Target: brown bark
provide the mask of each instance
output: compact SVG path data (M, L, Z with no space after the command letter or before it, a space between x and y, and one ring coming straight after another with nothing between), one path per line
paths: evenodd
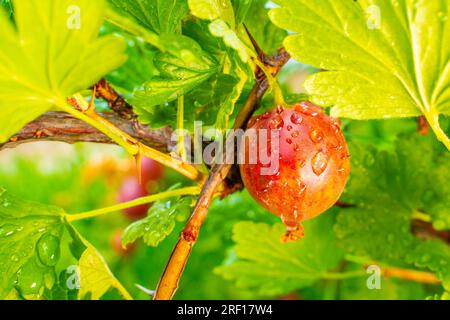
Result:
M68 143L87 142L106 144L114 144L109 138L91 126L65 113L59 112L49 112L30 123L8 141L0 145L0 150L8 148L13 148L25 143L40 141L59 141ZM171 142L172 129L168 127L160 129L152 129L146 126L125 119L113 113L104 113L100 115L112 123L118 128L148 146L163 152L169 152L175 147L176 143Z

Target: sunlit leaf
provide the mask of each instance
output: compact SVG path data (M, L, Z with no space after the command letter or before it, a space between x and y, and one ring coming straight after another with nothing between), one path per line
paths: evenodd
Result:
M92 85L103 76L125 61L123 41L113 36L97 38L97 34L103 21L103 14L105 7L105 1L73 0L28 0L26 1L13 1L15 26L5 14L4 10L0 9L0 89L0 143L5 141L27 123L56 105L64 104L67 97Z

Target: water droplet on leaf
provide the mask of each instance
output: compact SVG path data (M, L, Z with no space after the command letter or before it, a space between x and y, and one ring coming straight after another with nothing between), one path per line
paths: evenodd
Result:
M12 236L18 232L22 231L23 229L23 227L12 224L6 224L0 227L0 237L8 237Z
M44 288L44 277L42 273L42 267L43 266L39 267L34 259L30 259L17 274L17 285L21 294L27 299L38 299L42 295Z
M36 246L38 256L40 260L43 264L47 266L52 267L56 265L59 259L60 255L60 242L58 238L51 234L44 234L39 240Z

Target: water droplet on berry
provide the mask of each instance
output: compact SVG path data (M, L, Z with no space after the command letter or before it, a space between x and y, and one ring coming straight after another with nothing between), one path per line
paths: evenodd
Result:
M286 141L288 144L292 144L293 143L292 139L288 138L287 137Z
M290 135L294 138L297 138L299 135L299 131L295 131Z
M314 173L318 176L319 176L324 172L328 165L328 157L322 152L320 151L312 158L311 163L312 169Z
M269 179L273 181L276 181L280 179L280 172L279 170L273 174L269 176Z
M300 179L298 179L297 182L297 184L299 188L299 193L302 194L305 192L307 187L305 183L302 183L304 182Z
M294 128L290 125L287 126L287 131L290 131Z
M284 122L282 117L279 114L272 119L271 120L269 125L270 129L275 130L279 130L284 126Z
M293 124L300 125L302 123L303 119L298 113L294 112L291 116L291 121Z
M311 140L315 143L317 143L323 140L323 133L321 131L317 130L313 130L312 132L311 130L310 136Z

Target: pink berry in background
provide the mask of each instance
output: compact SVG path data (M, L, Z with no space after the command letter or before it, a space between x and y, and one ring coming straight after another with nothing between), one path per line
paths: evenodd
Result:
M151 159L147 158L142 158L141 167L142 181L144 185L148 183L149 182L155 182L163 178L164 174L164 166L157 162Z
M120 188L118 195L118 199L119 203L128 202L138 198L147 196L148 194L144 184L140 184L138 177L127 177L123 182ZM151 208L149 204L148 204L130 208L124 210L125 215L134 220L138 220L144 218L147 214L148 209Z

